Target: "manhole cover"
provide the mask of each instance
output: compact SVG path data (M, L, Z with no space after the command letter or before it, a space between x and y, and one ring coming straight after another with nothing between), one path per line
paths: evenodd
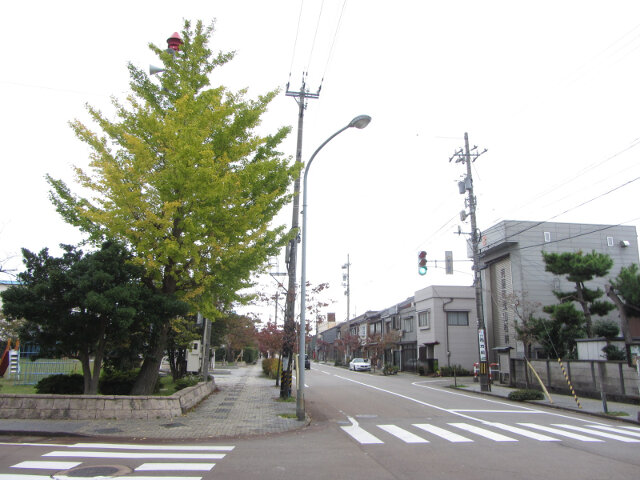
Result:
M133 472L129 467L122 465L95 465L93 466L83 466L56 473L51 478L55 479L59 476L72 477L82 477L86 478L95 477L105 477L126 475Z

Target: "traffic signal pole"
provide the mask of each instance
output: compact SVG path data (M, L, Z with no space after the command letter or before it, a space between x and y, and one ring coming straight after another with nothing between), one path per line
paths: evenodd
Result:
M474 194L471 166L472 158L474 162L481 155L487 151L486 149L480 153L476 152L477 146L470 150L468 136L466 131L464 135L465 144L464 151L458 150L450 159L456 158L456 163L466 163L466 177L464 183L464 191L461 187L461 193L468 192L467 202L471 225L471 239L473 259L474 280L477 322L479 357L479 378L481 391L490 391L489 372L489 365L487 351L487 337L483 311L482 284L480 271L479 250L479 246L480 236L477 228L476 215L476 198Z

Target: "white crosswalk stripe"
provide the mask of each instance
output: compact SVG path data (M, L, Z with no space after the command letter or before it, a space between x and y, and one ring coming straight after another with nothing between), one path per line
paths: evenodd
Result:
M414 424L414 426L428 432L438 436L451 442L456 443L473 442L473 440L452 432L436 426L428 424Z
M221 460L236 447L228 445L159 445L100 443L78 443L71 445L61 445L55 450L42 454L41 458L67 457L71 461L39 460L27 460L11 466L12 474L0 473L0 480L50 480L55 473L56 480L82 480L83 459L109 459L130 460L134 463L130 467L136 472L157 472L161 476L145 475L134 475L135 480L201 480L202 476L194 476L193 471L196 475L212 470L216 464L210 460ZM43 474L32 474L36 470L41 470ZM144 461L136 466L136 460ZM93 479L96 477L86 477L87 480ZM86 467L90 468L91 464L87 463ZM153 460L148 463L143 460Z
M604 430L629 436L636 437L640 437L640 429L638 429L638 432L626 430L624 429L630 427L624 427L618 428L601 425L587 425L588 428L592 428Z
M631 438L604 432L595 431L585 428L564 424L553 424L556 426L580 432L594 435L602 437L616 440L627 443L640 443L640 439Z
M518 423L520 425L548 432L553 434L570 438L586 442L602 442L602 440L595 438L564 431L556 428L540 425L529 423Z
M393 435L407 443L429 443L429 441L419 436L397 426L393 425L378 425L378 427Z
M542 442L559 442L566 438L583 442L602 442L608 440L629 443L640 443L640 430L632 431L627 427L612 427L604 425L588 424L581 426L566 424L554 424L550 426L531 423L518 423L519 427L498 422L484 422L480 425L474 425L467 423L453 422L447 424L451 429L429 424L411 424L416 428L452 443L471 443L478 441L477 437L497 442L517 442L523 439L529 439ZM434 440L428 437L418 435L405 428L390 424L377 424L376 427L388 433L397 439L409 444L428 444ZM352 425L340 427L360 444L384 444L385 442L362 427L355 420L350 418ZM509 436L496 432L496 429L512 433L515 437ZM463 430L469 434L464 436L450 430Z
M559 439L553 438L546 435L541 434L534 432L529 431L518 427L495 422L491 422L489 425L493 427L499 428L525 437L534 439L539 441L543 441L547 442L552 441L560 441Z
M493 440L497 442L516 442L516 439L475 426L464 423L450 423L448 424L464 430L486 438Z

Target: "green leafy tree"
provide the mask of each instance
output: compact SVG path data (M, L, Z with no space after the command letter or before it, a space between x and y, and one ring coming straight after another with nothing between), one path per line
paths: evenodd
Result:
M155 302L154 295L141 282L143 269L129 262L130 256L123 246L114 242L107 242L97 251L85 255L75 247L63 245L64 254L60 257L51 257L46 248L35 254L23 248L24 263L27 270L17 276L22 284L11 287L2 294L4 312L11 319L24 319L20 331L20 338L38 344L42 355L61 356L79 359L83 369L85 394L96 394L103 361L110 350L125 341L136 318L142 315L141 311L146 306Z
M149 46L163 61L164 72L154 80L142 69L129 65L131 94L124 105L115 100L116 117L113 121L94 108L88 106L88 112L102 133L96 133L79 121L71 123L76 135L92 149L90 172L76 167L76 179L90 196L78 197L60 180L48 177L52 200L62 217L88 234L92 241L113 238L123 241L134 254L134 262L145 267L148 286L165 295L176 295L211 320L243 298L239 291L249 286L252 273L259 270L289 239L284 227L273 227L270 222L291 197L286 191L299 170L276 149L291 129L282 127L272 134L258 135L255 131L277 91L271 91L253 100L246 99L246 89L236 92L210 85L210 73L233 59L233 53L213 53L208 45L214 27L185 21L179 52ZM134 393L145 394L152 392L169 335L170 324L166 320L151 330L141 371L134 387Z
M598 300L604 295L603 289L591 289L586 286L586 282L590 281L597 277L605 277L613 266L613 260L608 255L595 252L584 254L580 251L575 253L568 252L562 253L550 253L542 252L545 263L545 270L556 275L566 275L566 279L575 284L575 290L566 292L554 291L554 295L562 302L577 302L580 306L584 315L586 333L589 338L593 337L592 320L592 315L604 316L616 307L610 302Z
M638 265L633 264L628 267L623 267L615 280L611 281L605 288L607 295L617 307L621 321L621 328L625 341L625 356L629 366L632 366L631 344L633 341L629 327L629 316L636 317L640 316L640 274L638 271Z
M543 307L543 311L549 314L551 318L546 318L530 317L527 323L528 329L528 333L539 342L543 349L544 355L549 358L563 358L567 357L571 358L576 356L576 339L585 337L585 321L583 313L575 308L574 304L570 302L566 302L556 305L547 306Z

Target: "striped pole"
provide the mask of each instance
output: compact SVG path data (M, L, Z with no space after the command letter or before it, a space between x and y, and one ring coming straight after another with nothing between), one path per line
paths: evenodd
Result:
M560 357L559 359L558 357L558 362L563 373L567 383L576 403L577 403L578 407L578 408L582 409L582 407L576 394L571 384L569 377L566 372Z

